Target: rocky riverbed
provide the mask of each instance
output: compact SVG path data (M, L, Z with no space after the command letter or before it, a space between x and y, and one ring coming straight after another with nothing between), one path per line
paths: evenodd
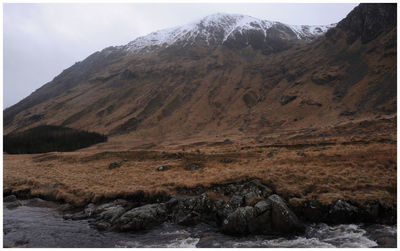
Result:
M233 236L221 233L217 228L203 223L193 226L183 226L170 222L166 222L147 230L128 232L100 231L90 226L89 220L64 220L61 211L69 207L67 206L35 198L27 200L19 200L20 205L16 207L10 202L5 202L3 207L4 217L4 229L3 235L4 247L78 247L95 248L106 247L110 248L119 247L225 247L256 247L260 248L273 247L308 247L312 248L319 247L396 247L396 226L392 226L376 224L372 225L354 224L329 225L325 224L307 224L304 233L300 235L279 237L262 235Z
M48 228L53 230L42 230L51 236L65 228L67 232L73 229L84 229L81 234L92 236L83 243L74 245L87 247L110 246L167 246L172 243L166 240L156 243L142 242L146 235L155 235L162 232L185 232L182 245L205 247L247 247L252 246L257 247L316 246L351 246L346 239L359 238L364 239L357 245L366 247L381 246L396 246L396 228L381 224L395 219L395 214L376 206L364 208L339 200L328 208L313 204L307 208L300 211L304 204L294 207L258 180L256 179L235 184L215 185L211 187L181 188L178 195L149 197L144 195L133 198L118 199L98 204L91 203L80 209L68 204L57 205L40 199L20 200L14 195L5 196L4 234L6 246L23 246L28 243L32 246L67 246L72 244L67 241L68 234L55 243L51 241L47 244L35 244L36 238L33 243L20 236L25 224L29 227ZM122 237L124 245L113 242L105 244L101 241L91 244L91 238L109 238L118 240ZM132 233L141 240L134 245L130 240ZM41 214L48 225L41 225L40 220ZM321 224L325 218L330 225ZM22 214L17 220L14 213ZM71 236L80 233L73 230ZM37 219L29 214L39 215ZM56 231L58 225L63 226ZM331 237L334 232L337 237Z

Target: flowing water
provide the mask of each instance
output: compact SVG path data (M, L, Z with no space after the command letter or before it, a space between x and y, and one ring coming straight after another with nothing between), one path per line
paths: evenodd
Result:
M165 223L151 230L132 233L120 233L105 231L99 231L90 227L88 221L84 220L77 221L65 220L57 210L58 205L52 202L32 203L32 200L21 201L22 206L12 209L7 209L7 202L3 207L3 247L85 247L89 248L110 247L206 247L246 248L251 247L261 248L300 247L304 248L331 247L380 247L380 244L385 243L385 247L396 247L397 226L383 225L361 225L350 224L331 226L324 224L317 224L309 225L304 235L289 238L281 237L255 236L235 237L222 234L216 229L203 223L193 227L185 227L169 223Z

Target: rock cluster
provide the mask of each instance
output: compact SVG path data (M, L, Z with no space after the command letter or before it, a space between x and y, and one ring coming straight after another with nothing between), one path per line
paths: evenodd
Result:
M181 195L168 196L162 193L156 196L147 196L142 192L128 200L122 199L117 199L111 202L96 204L90 203L82 210L69 204L60 205L57 210L64 213L64 219L71 220L77 220L88 219L91 225L101 230L128 231L135 231L148 229L167 221L181 225L188 226L204 223L220 228L222 232L234 235L256 234L275 235L283 234L288 235L303 232L304 226L297 216L307 223L314 222L318 223L323 222L333 224L354 223L358 222L367 223L396 224L396 210L385 207L379 204L359 205L343 200L338 200L329 205L324 205L315 200L303 201L293 197L289 201L290 208L284 199L276 194L259 180L255 179L244 183L216 184L209 187L198 186L191 188L184 187L177 190ZM28 206L43 207L51 206L47 201L37 198L21 201L17 199L27 198L27 192L11 194L11 190L4 194L3 200L5 207L11 211L22 205Z
M82 211L78 213L65 215L64 218L73 220L89 218L92 225L100 229L110 229L118 231L134 231L148 229L167 221L171 221L181 225L191 226L200 223L205 223L220 227L223 232L230 234L290 234L303 231L305 227L296 216L288 207L286 203L282 198L275 194L258 180L254 180L240 184L233 184L213 188L214 193L230 194L230 199L226 201L222 199L212 199L207 192L193 196L190 195L172 196L167 202L148 204L143 205L119 199L109 203L98 205L90 204Z

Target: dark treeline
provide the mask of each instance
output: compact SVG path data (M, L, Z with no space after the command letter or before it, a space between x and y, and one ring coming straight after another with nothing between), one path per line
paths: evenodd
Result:
M63 152L72 151L98 143L107 141L107 136L93 132L83 131L60 126L47 125L43 125L18 133L13 133L6 135L3 139L4 152L11 154L25 154L42 153L56 151Z

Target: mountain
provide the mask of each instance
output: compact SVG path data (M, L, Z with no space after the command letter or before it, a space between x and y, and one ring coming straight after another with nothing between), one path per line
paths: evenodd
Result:
M321 128L353 121L371 120L396 114L396 77L397 49L396 4L361 4L336 25L320 26L296 26L262 20L243 15L221 14L212 15L187 25L159 31L136 39L124 46L106 48L75 64L17 104L4 111L4 134L23 130L43 124L59 125L105 133L113 137L157 139L161 141L167 138L180 139L195 137L214 137L218 135L265 135L272 132Z
M143 37L138 38L121 48L134 53L147 52L157 49L164 48L171 46L178 46L181 48L192 46L197 43L204 43L209 47L213 48L223 45L232 48L243 48L249 45L256 49L260 49L265 53L271 52L271 46L275 49L283 49L291 43L297 42L303 40L309 41L324 33L328 29L335 25L308 26L310 25L289 25L278 22L273 22L239 14L227 14L217 13L186 25L158 31Z

